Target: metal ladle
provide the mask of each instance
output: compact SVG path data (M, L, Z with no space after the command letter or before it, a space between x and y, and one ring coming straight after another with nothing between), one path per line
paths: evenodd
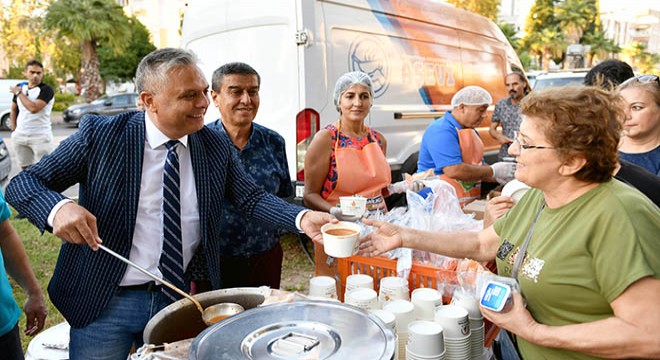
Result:
M204 309L200 303L190 295L169 282L155 275L133 262L126 258L103 245L99 244L99 248L127 264L131 266L158 282L159 282L193 302L201 314L203 320L208 327L218 321L212 321L214 318L231 316L244 310L240 305L227 303L225 304L216 304Z

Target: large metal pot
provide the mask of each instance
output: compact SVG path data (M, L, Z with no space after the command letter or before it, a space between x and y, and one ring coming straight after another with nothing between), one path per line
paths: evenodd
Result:
M186 339L194 338L208 327L201 318L200 313L190 300L182 299L171 304L156 314L147 324L144 330L143 339L146 344L160 345ZM264 291L271 291L258 288L232 288L207 292L195 295L194 298L199 301L204 308L216 304L226 302L235 303L240 305L247 310L255 307L263 303L265 299ZM283 293L278 290L271 290L277 293Z
M230 360L249 359L266 360L270 359L311 360L334 359L338 360L357 359L390 360L394 358L396 341L393 332L375 315L353 306L337 302L315 301L298 301L289 303L281 303L254 308L228 318L208 328L196 337L191 344L189 358L193 360L208 360L225 359Z

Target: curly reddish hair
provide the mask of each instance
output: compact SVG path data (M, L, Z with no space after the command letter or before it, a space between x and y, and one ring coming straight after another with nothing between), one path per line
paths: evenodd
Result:
M522 99L520 110L522 115L537 117L544 121L542 130L546 139L555 148L561 160L569 160L577 155L586 159L586 164L574 175L578 180L601 183L610 180L619 160L617 153L618 146L622 129L622 123L625 116L623 99L619 95L595 87L579 86L566 86L534 91Z

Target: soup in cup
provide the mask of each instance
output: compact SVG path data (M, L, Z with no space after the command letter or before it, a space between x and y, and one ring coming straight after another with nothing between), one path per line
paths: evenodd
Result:
M337 258L346 258L357 254L359 249L360 226L358 224L350 222L341 221L337 223L329 223L322 226L321 231L323 235L323 242L325 253L330 256Z

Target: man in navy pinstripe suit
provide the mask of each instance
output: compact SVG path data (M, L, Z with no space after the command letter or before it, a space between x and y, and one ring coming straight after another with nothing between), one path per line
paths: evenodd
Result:
M304 230L313 240L321 242L320 226L334 219L329 214L309 211L289 204L257 187L230 150L231 144L217 133L203 126L203 118L208 105L208 84L191 53L177 49L159 49L146 56L139 65L135 80L146 111L126 113L111 117L89 116L81 121L79 131L68 138L51 154L13 179L7 189L7 201L42 231L49 230L64 240L56 267L48 289L52 301L72 327L70 338L70 359L125 359L132 345L141 346L142 332L148 320L167 304L157 284L150 283L151 279L104 252L96 251L101 243L156 274L161 274L158 267L163 240L162 230L163 166L167 152L165 143L173 139L180 142L177 152L180 165L181 232L184 270L191 262L206 268L214 289L220 288L218 244L215 240L223 223L221 199L227 198L250 218L272 223L291 231ZM81 184L78 204L58 193L77 183Z

